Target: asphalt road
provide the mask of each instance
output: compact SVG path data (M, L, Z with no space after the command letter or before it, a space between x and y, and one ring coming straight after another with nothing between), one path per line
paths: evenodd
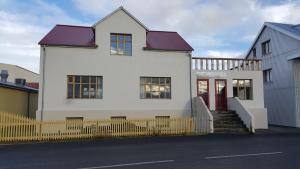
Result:
M0 145L0 169L100 169L104 168L117 169L295 169L300 168L300 134L262 134L260 135L214 135L191 137L167 137L103 140L66 142L62 143L45 143L14 145Z

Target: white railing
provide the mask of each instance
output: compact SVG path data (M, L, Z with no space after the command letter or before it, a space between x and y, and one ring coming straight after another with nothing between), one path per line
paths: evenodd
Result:
M192 59L192 69L195 70L230 70L249 71L257 71L261 70L261 60L259 59L248 59L228 58L213 58L195 57L193 58Z
M254 118L251 112L244 107L241 102L237 97L233 98L229 98L227 99L228 105L228 109L236 111L236 112L246 126L249 130L250 132L255 133L255 125Z
M194 96L192 105L193 105L192 115L195 121L195 127L197 132L202 133L213 133L214 130L213 125L213 117L210 111L207 107L202 97L195 97Z

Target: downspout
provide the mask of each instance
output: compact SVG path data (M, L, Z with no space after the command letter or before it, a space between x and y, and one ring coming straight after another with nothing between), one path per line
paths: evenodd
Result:
M43 58L42 67L43 65L42 74L42 91L41 106L41 118L40 116L41 121L43 121L44 105L44 94L45 78L45 67L46 53L46 49L44 44L43 46Z
M27 95L27 117L30 117L30 92L28 92Z
M189 76L190 80L189 78L190 86L190 100L191 112L191 116L193 116L193 105L192 101L193 103L192 96L192 59L191 52L188 53L189 57Z

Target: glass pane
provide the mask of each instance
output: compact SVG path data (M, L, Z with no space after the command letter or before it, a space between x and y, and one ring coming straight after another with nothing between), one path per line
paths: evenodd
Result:
M151 78L147 77L146 79L146 83L149 84L151 83Z
M237 87L233 87L233 95L234 97L238 97L238 88Z
M159 84L159 78L152 78L152 84Z
M96 76L92 76L90 77L91 79L91 83L96 83Z
M124 42L124 34L120 34L119 33L118 38L119 43L120 41L123 42Z
M159 89L160 92L164 92L165 90L165 86L161 85Z
M89 83L89 76L82 76L81 79L81 83Z
M145 90L146 92L150 92L151 90L151 86L149 85L145 85Z
M165 95L166 93L166 98L171 98L171 92L166 92Z
M73 82L73 76L68 76L68 82Z
M146 98L151 98L151 93L150 92L146 92Z
M125 41L132 41L132 36L130 35L125 35Z
M118 53L118 54L123 55L124 53L124 43L123 42L119 42L118 45L118 51L117 49Z
M111 34L111 41L117 41L117 35L115 34Z
M237 87L237 80L233 80L233 87Z
M140 96L141 98L145 98L145 86L144 85L140 85Z
M145 84L145 78L141 77L140 80L140 84Z
M132 47L131 42L126 42L125 45L125 55L131 56L132 54Z
M80 76L75 76L75 83L80 83Z
M165 98L165 92L160 92L160 98Z
M95 84L91 84L89 91L90 93L90 98L96 98L96 85Z
M165 78L159 78L159 83L161 84L165 84Z
M158 92L159 90L159 86L157 85L152 85L151 87L151 91Z
M171 83L171 78L166 78L166 83L169 84Z
M73 98L73 84L68 84L68 98Z
M117 54L117 42L111 42L111 54Z
M81 89L81 98L89 98L89 85L87 84L82 84Z
M75 98L80 98L80 84L75 84Z
M156 92L152 92L152 98L159 98L159 94L161 93L154 91Z

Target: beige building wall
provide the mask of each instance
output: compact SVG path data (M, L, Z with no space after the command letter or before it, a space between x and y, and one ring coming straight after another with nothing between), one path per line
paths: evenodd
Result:
M25 116L33 118L35 117L35 113L37 109L37 102L38 94L36 93L29 93L24 91L2 87L0 87L0 112L16 113Z
M190 96L190 54L186 52L154 51L146 51L142 48L146 46L146 30L121 10L95 26L97 48L87 49L89 48L55 47L45 47L45 52L41 46L41 75L39 95L39 107L37 113L37 118L45 120L63 120L67 117L83 117L86 119L108 119L112 116L127 116L127 118L153 118L156 116L169 116L173 117L190 116L191 111ZM67 99L67 75L92 75L103 76L103 99ZM140 99L140 76L165 77L171 77L171 99ZM132 34L132 56L110 55L110 33L125 33ZM40 114L43 109L43 115ZM45 75L43 80L43 74Z
M26 79L26 82L39 82L39 74L36 73L26 69L18 66L16 65L6 64L4 63L0 63L0 71L3 70L7 70L9 74L8 79L9 82L15 82L16 77L17 78L21 78Z

